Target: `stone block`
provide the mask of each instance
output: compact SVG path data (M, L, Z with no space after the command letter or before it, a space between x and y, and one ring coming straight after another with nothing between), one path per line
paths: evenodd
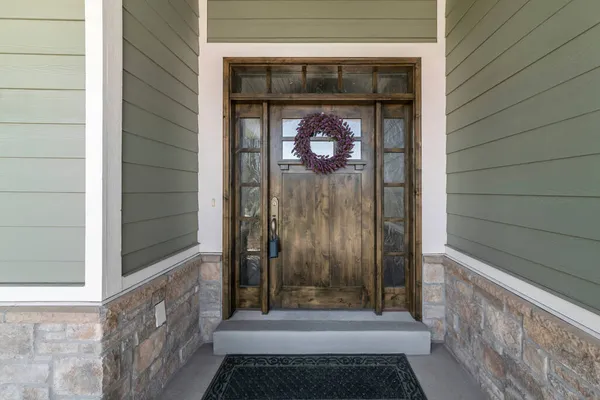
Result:
M22 392L21 388L19 386L12 384L8 384L10 385L6 385L0 386L0 400L21 400L21 396Z
M102 386L104 390L110 388L120 379L122 375L121 370L121 353L119 348L113 348L106 353L102 356L103 378Z
M20 359L30 357L33 353L33 337L34 327L30 324L0 324L0 359Z
M170 307L170 303L175 301L198 284L199 278L199 262L191 261L183 266L171 272L166 289L166 297L167 307Z
M166 340L166 326L163 325L157 329L144 341L135 349L134 363L135 369L137 373L141 373L144 371L158 358L161 353Z
M510 386L517 388L526 398L541 399L545 398L543 389L545 386L545 382L542 382L531 374L528 367L522 362L514 360L509 356L504 356L507 378L508 378Z
M221 264L217 262L205 262L200 265L200 277L202 281L221 281Z
M27 387L25 387L23 393L23 400L48 400L50 399L49 388Z
M219 254L204 254L201 256L201 260L204 264L204 262L209 263L220 263L222 260L222 256Z
M486 304L485 309L485 331L487 336L501 345L506 352L519 358L520 358L522 351L522 344L523 332L520 323L507 314L490 304Z
M490 346L484 342L480 342L481 350L481 356L483 365L488 372L495 378L500 380L504 379L505 375L506 375L504 362L504 358Z
M221 321L221 318L203 317L200 320L200 326L201 338L203 342L208 343L212 343L212 336L217 327Z
M187 301L180 304L176 307L170 309L167 314L167 323L170 325L175 324L183 318L188 318L191 312L192 312L192 308L190 303L191 302Z
M443 319L430 319L424 318L423 323L429 327L432 334L432 341L443 341L445 336L445 324Z
M424 305L422 311L424 318L430 319L435 318L444 318L445 316L445 306L443 305Z
M488 398L492 400L504 400L503 388L499 387L497 383L484 373L480 371L481 372L477 378L483 391L487 394Z
M542 350L538 349L536 345L529 341L525 340L523 343L523 359L524 363L528 366L535 375L542 379L546 379L548 370L548 358Z
M91 343L79 344L79 352L85 354L91 354L100 355L102 352L103 348L101 343L99 342L95 342L97 343Z
M600 387L593 388L590 384L582 380L578 374L558 363L552 361L550 367L551 372L550 377L554 379L555 385L559 383L556 382L559 380L567 384L569 388L582 397L586 399L600 399Z
M218 282L201 282L200 287L199 295L200 307L200 311L215 311L220 310L221 306L221 284Z
M445 270L443 264L436 264L424 263L423 266L423 283L426 284L436 283L441 284L445 282Z
M530 339L543 349L550 354L551 358L574 371L593 386L600 386L600 340L596 339L572 326L545 312L537 309L532 312L531 317L524 317L524 329Z
M186 363L189 359L196 351L202 344L201 336L199 332L191 338L181 347L180 354L180 360L182 364Z
M549 400L551 399L553 400L558 398L566 400L580 400L582 397L575 393L556 377L552 375L548 376L549 386L544 393L544 397ZM593 399L593 397L586 397L586 399Z
M443 304L445 299L444 298L444 286L440 284L428 284L422 286L423 296L423 303Z
M131 380L129 376L126 376L118 382L112 390L105 395L105 400L128 400L132 399L131 392Z
M75 342L38 342L36 345L36 354L41 355L58 355L77 354L79 351L79 344Z
M102 390L103 369L101 359L95 358L71 357L67 358L54 359L53 384L53 389L55 394L69 396L102 396Z
M48 383L50 371L48 363L40 363L38 364L8 364L0 365L0 382L9 382L17 384L19 383L28 384L38 384L42 385Z
M16 324L20 323L25 324L30 323L43 324L50 323L54 324L73 323L89 323L98 322L100 318L100 307L12 307L5 314L6 323Z
M102 326L98 323L93 324L71 324L67 325L66 330L66 335L68 339L75 340L84 340L97 341L102 338Z
M36 324L35 329L35 333L36 339L41 340L66 340L65 324Z

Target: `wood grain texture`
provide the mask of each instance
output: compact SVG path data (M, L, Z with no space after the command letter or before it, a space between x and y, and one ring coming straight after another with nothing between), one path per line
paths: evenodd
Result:
M358 309L362 308L364 303L363 296L363 287L348 287L336 288L336 290L331 290L327 288L311 287L283 287L281 294L283 308L324 309Z

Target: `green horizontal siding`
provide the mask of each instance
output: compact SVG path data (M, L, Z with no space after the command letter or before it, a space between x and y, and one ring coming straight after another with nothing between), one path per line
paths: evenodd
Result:
M597 44L600 40L600 3L583 0L497 0L453 0L447 15L447 139L448 245L594 311L600 312L600 272L595 266L600 258L600 137L597 130L600 125L600 60Z
M50 2L43 0L0 0L0 284L21 285L59 285L84 283L85 193L85 67L84 0L57 0Z
M198 65L199 43L198 10L193 1L181 0L123 0L124 34L123 142L122 271L125 276L197 244L198 216Z
M208 0L208 42L435 42L437 31L435 0L384 1L380 0L307 0Z

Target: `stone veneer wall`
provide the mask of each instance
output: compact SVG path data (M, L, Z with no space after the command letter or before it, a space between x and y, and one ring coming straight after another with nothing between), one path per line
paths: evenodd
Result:
M220 319L220 310L215 310L214 303L220 304L220 256L199 256L101 307L12 307L0 309L0 400L116 399L153 399L160 393L168 381L210 335ZM164 301L166 309L166 323L156 327L155 306Z
M600 341L584 332L544 311L538 307L457 263L446 258L444 262L446 269L446 316L447 326L446 345L464 367L476 377L483 389L491 399L600 399Z
M432 334L432 341L437 342L443 342L446 330L445 323L445 276L443 263L444 255L424 255L423 260L422 283L422 294L423 298L422 317L422 322L426 324L430 329Z

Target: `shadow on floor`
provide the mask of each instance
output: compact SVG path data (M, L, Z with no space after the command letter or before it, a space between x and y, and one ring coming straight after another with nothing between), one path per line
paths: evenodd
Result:
M442 345L437 344L432 346L432 354L427 356L414 356L408 357L412 367L429 400L481 400L485 399L476 382L454 359L451 355ZM224 356L216 356L212 354L212 344L205 344L197 351L187 364L178 372L165 389L159 400L200 400L208 387Z

